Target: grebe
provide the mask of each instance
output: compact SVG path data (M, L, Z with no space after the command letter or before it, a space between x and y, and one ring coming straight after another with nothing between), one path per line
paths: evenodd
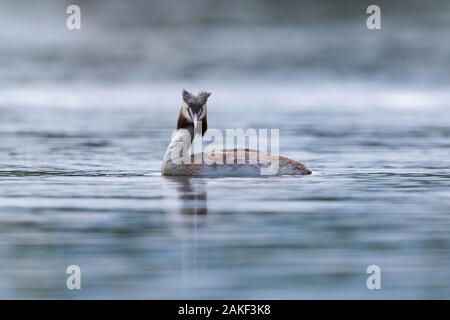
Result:
M211 93L202 91L195 95L183 89L182 95L183 101L179 115L177 125L177 129L167 149L163 162L161 170L162 175L173 176L257 176L265 175L260 172L275 163L277 164L277 170L269 175L307 175L311 174L311 170L301 163L282 156L268 154L260 151L245 149L234 149L214 150L210 152L204 152L191 155L188 151L196 134L204 135L207 130L207 101Z

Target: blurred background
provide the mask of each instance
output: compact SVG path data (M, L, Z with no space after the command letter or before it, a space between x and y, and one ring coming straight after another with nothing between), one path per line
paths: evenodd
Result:
M179 1L130 1L127 5L120 1L43 1L37 6L31 1L7 1L2 1L0 16L4 24L0 34L2 63L0 104L5 105L71 105L90 104L94 106L115 105L146 105L175 106L180 97L172 91L181 87L220 88L215 94L217 100L228 99L232 92L234 98L258 105L268 99L276 100L280 97L289 97L289 103L301 106L316 106L326 104L359 106L363 103L372 106L381 102L390 106L416 106L432 100L433 104L444 104L448 97L450 47L447 43L449 24L449 5L447 1L379 1L382 11L382 31L369 31L366 26L368 1L283 1L279 3L253 0L228 2L196 0L186 3ZM82 11L82 30L69 32L66 27L66 7L71 4L79 4ZM260 94L269 90L271 94Z
M0 298L340 298L450 298L450 195L449 190L450 120L450 3L446 1L259 1L163 0L141 1L52 1L2 0L0 7L0 281ZM253 179L166 179L159 174L161 160L175 125L183 89L211 91L208 125L213 128L280 128L280 153L307 164L315 173L310 177ZM65 268L74 263L82 269L82 291L65 289ZM366 288L366 268L373 263L382 267L382 290L371 291ZM66 28L66 7L72 4L81 6L81 30L71 31ZM366 29L366 9L371 3L381 6L381 30Z

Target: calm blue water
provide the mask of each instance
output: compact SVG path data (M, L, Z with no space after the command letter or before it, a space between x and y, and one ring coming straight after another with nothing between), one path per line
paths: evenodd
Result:
M406 17L396 8L396 15L386 17L384 31L370 33L353 8L348 18L340 11L336 17L313 6L288 15L289 9L274 15L269 4L217 8L209 19L204 18L210 7L191 9L164 2L152 6L124 7L118 2L108 8L103 0L86 4L82 31L73 34L64 29L64 8L50 1L31 11L27 2L6 1L0 5L0 17L7 27L0 29L0 257L0 298L255 298L370 298L450 298L450 93L448 32L448 6L423 11L427 19L422 27L413 24L415 10ZM158 169L176 122L181 88L211 90L208 125L213 128L280 128L280 153L307 164L315 173L306 177L179 179L162 177ZM67 265L81 266L83 290L69 291L65 286ZM377 264L382 270L382 290L373 291L366 289L366 267ZM312 13L331 18L320 25L309 18Z

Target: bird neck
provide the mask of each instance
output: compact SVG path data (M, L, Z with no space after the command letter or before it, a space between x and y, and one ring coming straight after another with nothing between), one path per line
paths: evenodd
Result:
M182 157L190 157L189 150L196 134L201 132L202 136L203 136L207 129L207 122L206 117L198 123L199 127L195 130L193 123L186 118L182 111L180 112L177 123L177 129L170 142L165 155L164 160L166 162L172 159Z
M185 115L181 110L180 112L177 123L177 129L181 129L183 128L188 130L191 134L191 143L194 138L196 133L202 132L201 133L202 137L204 135L208 128L207 121L207 113L202 120L198 122L198 125L197 130L194 130L194 126L192 122L188 119L187 119Z
M193 139L193 134L191 134L191 131L185 128L177 129L170 142L168 147L164 159L164 163L174 159L188 157L190 156L189 152ZM193 125L192 127L192 133L193 131Z

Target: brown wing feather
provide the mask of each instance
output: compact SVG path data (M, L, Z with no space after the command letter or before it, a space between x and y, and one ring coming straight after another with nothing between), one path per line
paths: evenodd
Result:
M170 161L163 172L164 175L187 176L196 176L221 174L221 171L239 174L239 171L234 171L235 169L250 168L256 169L270 165L276 157L259 151L246 149L234 149L215 150L209 153L198 153L191 156L191 164L181 164L175 165ZM279 155L279 168L278 175L286 174L291 175L306 175L311 174L311 171L301 163ZM232 171L223 171L226 169L232 169ZM208 173L204 173L207 168ZM253 172L259 172L258 169Z
M215 150L209 153L199 153L192 156L193 163L199 164L204 163L217 166L220 165L246 165L269 166L276 157L266 153L255 150L234 148L234 149ZM290 169L285 171L299 171L295 174L311 174L312 172L306 166L301 163L282 156L278 157L280 169Z

